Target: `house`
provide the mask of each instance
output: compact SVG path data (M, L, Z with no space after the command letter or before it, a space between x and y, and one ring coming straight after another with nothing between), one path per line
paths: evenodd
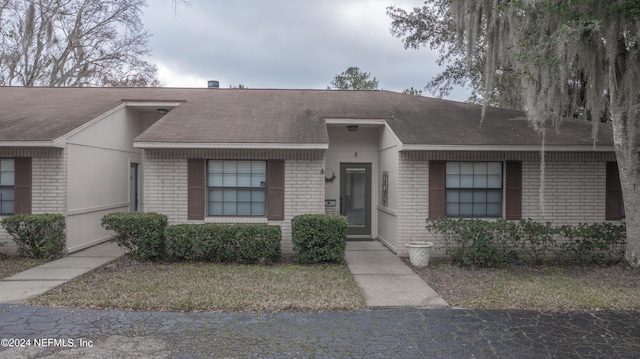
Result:
M595 147L590 124L580 120L565 120L559 131L548 131L545 142L544 206L540 205L541 138L529 125L521 112L490 108L481 123L481 106L386 91L231 89L111 88L0 88L0 113L1 214L54 212L66 214L69 252L75 251L110 238L100 225L100 217L111 211L138 211L166 213L171 223L268 223L282 226L284 251L291 250L290 219L301 213L340 213L348 217L350 239L378 239L399 255L407 255L403 244L412 240L428 238L424 219L444 216L518 219L527 218L561 224L622 219L621 198L610 126L600 125Z

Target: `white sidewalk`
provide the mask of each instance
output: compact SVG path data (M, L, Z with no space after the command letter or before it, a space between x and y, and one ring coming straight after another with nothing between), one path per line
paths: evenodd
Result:
M110 262L118 258L124 254L124 251L113 242L106 242L71 254L61 258L30 269L0 280L0 303L19 303L48 291L72 279Z
M349 268L362 292L367 306L372 307L400 307L404 306L425 307L447 307L448 303L444 300L395 254L378 241L348 241L345 254L345 259Z

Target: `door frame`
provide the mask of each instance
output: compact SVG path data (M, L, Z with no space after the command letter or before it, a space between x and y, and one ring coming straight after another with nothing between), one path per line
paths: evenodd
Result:
M345 195L346 177L346 168L353 168L364 169L366 174L365 183L365 210L364 217L365 223L364 227L347 227L347 239L372 239L372 162L340 162L340 175L339 179L340 203L340 214L345 215L344 199Z

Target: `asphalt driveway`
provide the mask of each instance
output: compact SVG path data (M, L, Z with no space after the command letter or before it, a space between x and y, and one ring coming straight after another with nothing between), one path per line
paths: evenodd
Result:
M396 308L352 312L208 313L166 313L54 308L1 303L0 308L0 358L312 358L637 358L640 353L640 313L601 312L597 313L542 313L530 311Z

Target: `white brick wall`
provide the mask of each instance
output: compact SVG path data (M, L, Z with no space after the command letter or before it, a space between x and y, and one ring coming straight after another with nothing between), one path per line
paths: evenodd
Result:
M264 218L212 217L207 217L204 222L211 223L266 223L280 225L282 229L282 249L286 252L292 249L290 220L298 214L311 213L324 213L324 176L319 172L324 166L324 160L285 160L285 221L268 221ZM203 221L187 221L187 159L170 159L146 158L144 164L144 211L162 213L168 216L170 224L185 223L198 223Z
M539 203L540 171L539 162L523 162L523 207L522 218L528 218L543 222L550 221L557 225L605 221L605 187L606 171L604 162L546 162L545 208L544 215ZM436 237L426 231L425 220L428 215L428 161L400 159L398 178L398 255L403 256L408 255L404 244L412 240L428 240L434 242L436 247L442 247ZM434 255L443 254L442 250L435 249Z
M157 212L167 215L170 224L187 223L187 208L188 204L187 197L187 159L145 159L144 166L143 212Z
M539 163L531 162L523 162L523 218L530 218L534 220L543 222L550 221L555 224L584 223L605 221L606 164L602 162L547 162L545 171L544 212L540 204L540 170Z
M398 230L397 253L401 256L408 256L405 244L413 240L431 240L425 228L425 222L428 215L428 193L429 161L420 161L400 159L398 174L397 205L397 224Z
M325 184L324 175L320 173L325 164L323 160L292 160L285 162L285 220L279 223L282 228L282 233L283 237L282 246L283 251L287 252L292 250L291 233L291 219L297 215L302 214L318 214L325 213L324 201L325 193Z
M47 213L65 213L67 206L67 165L66 156L62 156L57 158L32 158L32 213L36 214Z

